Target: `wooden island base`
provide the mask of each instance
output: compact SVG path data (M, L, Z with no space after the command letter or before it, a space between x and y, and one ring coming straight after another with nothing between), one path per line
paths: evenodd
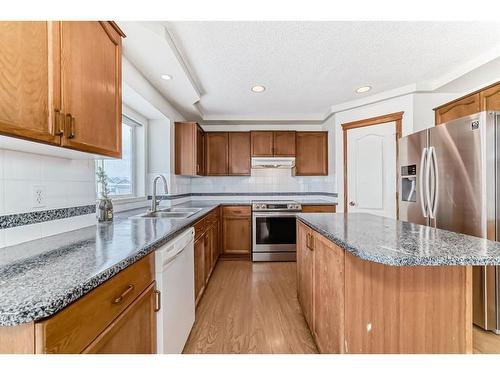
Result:
M472 266L390 266L360 259L341 248L298 220L297 244L298 296L307 322L321 353L472 353Z

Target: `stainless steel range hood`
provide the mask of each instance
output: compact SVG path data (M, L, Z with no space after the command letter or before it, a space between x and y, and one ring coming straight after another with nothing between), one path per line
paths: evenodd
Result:
M253 157L251 161L251 169L291 169L295 167L295 157Z

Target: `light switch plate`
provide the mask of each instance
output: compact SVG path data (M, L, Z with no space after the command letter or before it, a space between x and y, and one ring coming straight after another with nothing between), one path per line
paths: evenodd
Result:
M45 186L41 185L35 185L33 187L32 202L32 206L35 208L45 207L45 200L46 199L45 192Z

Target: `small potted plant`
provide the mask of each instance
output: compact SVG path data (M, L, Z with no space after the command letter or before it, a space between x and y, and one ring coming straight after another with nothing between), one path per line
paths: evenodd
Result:
M108 185L108 177L106 173L100 165L96 173L98 186L99 186L99 194L100 196L97 203L97 216L98 222L105 222L113 220L113 205L111 200L109 196L110 191Z

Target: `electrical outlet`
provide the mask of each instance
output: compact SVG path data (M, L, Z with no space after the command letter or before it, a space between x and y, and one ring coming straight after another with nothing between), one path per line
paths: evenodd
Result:
M33 186L33 198L32 203L33 207L44 207L45 205L45 186L39 185L35 185L37 186Z

